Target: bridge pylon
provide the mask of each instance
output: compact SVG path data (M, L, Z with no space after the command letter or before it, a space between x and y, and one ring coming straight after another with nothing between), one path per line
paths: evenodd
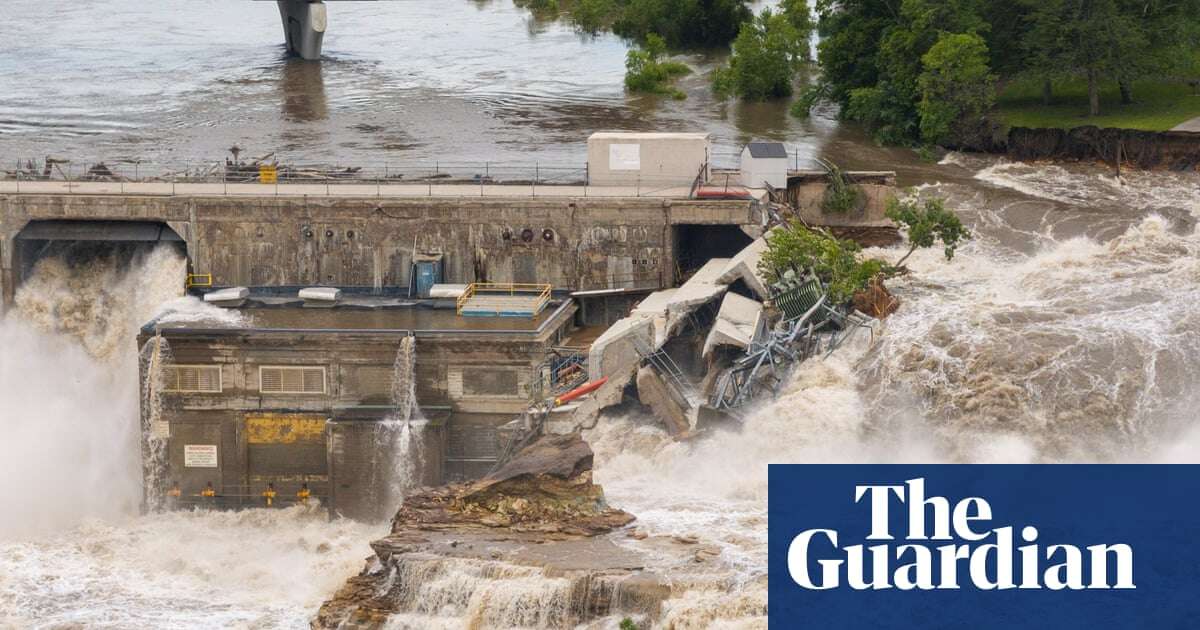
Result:
M307 60L317 60L321 57L323 39L328 23L326 6L322 0L277 0L282 20L288 52Z

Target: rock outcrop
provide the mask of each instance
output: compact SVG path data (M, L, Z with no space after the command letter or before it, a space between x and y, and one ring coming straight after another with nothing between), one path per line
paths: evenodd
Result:
M602 488L592 482L593 452L578 434L544 436L521 451L508 463L481 480L466 484L455 484L421 491L406 498L392 523L392 533L415 529L440 530L486 527L503 527L516 531L591 536L623 526L634 520L633 516L605 505Z
M465 627L568 627L614 613L657 616L662 601L671 596L670 584L645 569L642 558L603 535L635 520L629 513L606 506L602 489L592 482L593 451L578 434L544 436L519 452L510 462L480 481L422 490L406 498L393 520L390 535L371 544L375 553L362 573L350 579L319 611L312 628L377 629L400 620L400 627L422 627L455 618Z

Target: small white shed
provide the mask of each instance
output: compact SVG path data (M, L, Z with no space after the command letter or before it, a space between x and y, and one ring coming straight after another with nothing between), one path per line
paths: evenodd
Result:
M751 142L746 146L741 154L740 165L742 184L748 188L764 188L764 182L776 188L786 188L788 172L788 154L785 146L779 142Z
M588 138L588 181L593 186L639 186L644 189L660 189L672 187L690 187L702 169L707 181L711 141L711 136L706 133L666 133L596 132Z

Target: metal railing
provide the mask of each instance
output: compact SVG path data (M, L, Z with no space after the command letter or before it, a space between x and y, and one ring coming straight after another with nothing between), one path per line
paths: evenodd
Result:
M730 169L739 170L742 157L742 151L723 149L713 151L710 155L711 168L719 170ZM794 170L815 169L821 168L818 159L814 156L803 154L800 148L793 148L788 155L789 168Z
M207 288L211 288L213 285L213 274L192 274L188 273L185 286L188 290L194 287Z
M189 510L194 509L217 510L236 510L256 508L273 509L282 509L301 504L316 506L328 505L328 496L313 494L306 500L301 500L294 496L279 493L270 503L259 493L250 492L244 489L223 489L214 496L204 496L200 494L188 494L177 497L168 496L163 504L166 510Z
M679 177L636 175L619 184L596 186L591 183L587 164L559 164L492 162L419 162L347 167L339 164L293 164L277 160L271 162L214 160L200 160L158 164L134 160L82 162L49 159L19 159L7 164L0 163L0 193L207 195L240 195L447 196L687 196L689 184Z
M517 305L507 303L483 310L493 310L498 314L505 312L507 307L520 306L522 311L531 310L530 317L535 316L543 310L550 302L552 291L552 285L548 284L516 283L471 283L464 291L462 295L457 298L456 307L458 315L463 315L465 307L477 296L488 295L507 295L511 297L519 297L534 298L534 302Z
M552 351L544 362L535 368L530 390L530 400L535 403L550 400L585 383L587 378L586 354L577 352L564 352Z
M19 159L7 164L0 163L0 179L30 181L69 181L215 183L259 183L272 176L282 183L401 182L435 180L502 182L516 184L585 184L589 178L586 164L554 164L481 161L477 162L388 162L363 166L322 163L305 164L286 162L272 154L256 160L234 162L227 159L208 160L204 159L162 163L131 160L75 161L52 159Z

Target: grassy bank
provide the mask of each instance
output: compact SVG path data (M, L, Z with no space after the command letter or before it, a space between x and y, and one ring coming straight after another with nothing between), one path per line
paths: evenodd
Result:
M1101 91L1101 115L1094 117L1087 116L1088 106L1086 81L1061 81L1054 84L1054 96L1051 106L1043 105L1041 97L1041 83L1036 81L1015 81L1006 86L997 99L995 111L1003 122L1013 126L1059 128L1069 128L1087 125L1159 131L1167 130L1189 119L1200 116L1200 97L1187 85L1180 82L1146 81L1135 83L1133 90L1134 104L1121 104L1117 83L1103 84Z

